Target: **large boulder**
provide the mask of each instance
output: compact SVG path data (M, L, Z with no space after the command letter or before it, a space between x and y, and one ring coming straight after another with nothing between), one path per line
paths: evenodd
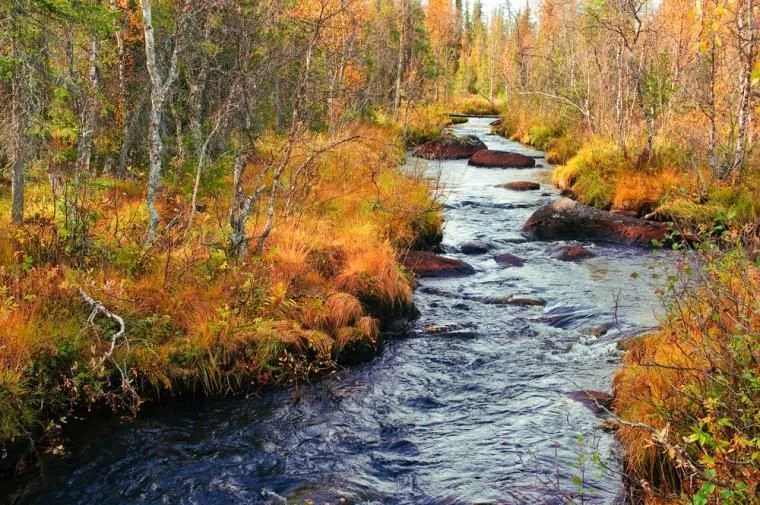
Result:
M668 228L665 224L646 221L632 217L613 214L587 206L566 198L562 198L543 206L532 215L525 224L523 230L537 240L585 240L630 245L651 246L653 241L664 241L669 234Z
M489 168L532 168L537 164L534 158L517 153L494 150L480 150L473 154L469 162L470 165Z
M481 150L486 150L487 146L476 136L472 135L460 136L462 137L450 136L446 136L439 139L428 142L418 147L414 152L414 156L431 160L443 160L466 159L471 157L477 152Z
M419 277L449 277L470 275L475 273L475 269L470 265L464 262L451 258L441 256L430 252L422 251L409 251L402 260L402 265Z
M496 187L516 191L534 191L540 189L540 184L535 182L527 181L514 181L516 182L511 182L497 185Z

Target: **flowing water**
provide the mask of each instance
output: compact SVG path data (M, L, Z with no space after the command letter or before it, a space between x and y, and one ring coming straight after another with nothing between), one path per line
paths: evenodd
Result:
M552 259L546 251L555 243L525 241L519 233L524 222L537 207L557 196L547 184L541 192L518 193L493 186L515 180L545 180L547 169L507 170L468 167L466 160L433 163L447 189L445 247L451 256L469 261L478 272L468 277L422 281L415 298L423 316L413 323L409 337L390 341L376 360L308 386L267 393L260 398L221 400L164 412L133 423L94 427L72 444L73 453L46 461L43 475L25 484L14 502L28 504L197 504L334 503L443 504L499 503L534 504L561 503L575 488L572 477L584 474L582 486L594 495L590 503L616 503L623 493L613 437L600 429L601 420L578 400L578 389L606 390L621 356L615 347L619 336L654 324L658 305L648 267L653 261L651 254L639 249L586 244L597 256L576 264ZM479 135L492 148L513 150L540 157L540 153L488 133L488 119L474 118L455 131ZM547 300L546 307L523 307L482 303L483 298L530 294ZM490 242L495 249L479 257L459 254L456 246L475 239ZM526 261L521 268L502 268L493 261L494 254L511 253ZM611 470L600 473L593 464L579 469L580 454L598 453ZM598 326L615 326L605 336L593 337Z

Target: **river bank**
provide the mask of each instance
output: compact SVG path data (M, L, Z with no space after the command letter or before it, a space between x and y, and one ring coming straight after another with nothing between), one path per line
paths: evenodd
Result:
M390 341L377 359L296 390L264 393L259 399L214 402L193 410L181 410L127 424L106 426L98 437L62 456L45 461L45 474L25 484L15 502L34 503L50 500L96 503L155 502L200 498L206 503L278 503L278 496L297 501L312 499L318 503L344 498L347 502L378 501L395 503L501 501L521 503L566 497L577 493L573 481L581 453L599 453L612 468L617 466L613 437L600 429L600 419L576 399L578 389L606 390L619 358L616 342L619 335L649 327L655 319L651 311L656 302L648 269L651 259L645 251L625 247L585 244L596 257L575 264L553 258L548 250L560 243L526 241L519 231L534 210L557 195L547 184L538 192L515 192L495 187L513 179L547 180L547 169L507 170L468 167L466 161L432 162L427 168L446 184L446 224L442 246L448 255L473 265L473 276L422 280L413 298L423 315L412 325L410 338ZM598 478L589 472L584 487L595 492L599 503L612 503L623 491L619 478L608 474ZM542 155L488 134L487 120L470 120L455 131L479 135L489 146ZM545 307L494 304L488 300L514 295L544 299ZM475 240L491 243L489 252L475 256L461 253L461 244ZM503 268L492 258L511 253L525 261L523 267ZM413 172L423 165L411 159L407 168ZM633 272L642 275L636 282L629 281Z
M210 174L217 190L201 193L194 209L180 181L165 189L161 212L177 214L149 249L144 246L147 220L141 183L105 177L81 180L82 201L76 208L77 227L71 229L71 214L62 212L45 179L28 181L28 201L39 213L19 227L5 226L0 233L0 316L5 331L0 342L0 442L4 469L12 476L15 460L31 449L57 454L65 450L65 425L99 411L135 417L147 402L161 404L172 398L232 396L253 393L269 387L298 384L375 354L383 332L398 319L414 316L411 275L399 266L399 254L440 237L440 207L434 199L435 181L399 170L405 148L399 127L364 124L339 135L337 144L316 134L296 145L277 185L271 178L271 166L282 161L282 137L262 138L235 177L252 179L257 174L270 174L264 181L282 194L269 190L266 204L250 195L252 219L245 229L247 248L233 246L227 220L233 221L231 170ZM446 116L426 116L429 129ZM308 169L310 185L302 186L303 171ZM273 205L274 214L267 217L267 206Z

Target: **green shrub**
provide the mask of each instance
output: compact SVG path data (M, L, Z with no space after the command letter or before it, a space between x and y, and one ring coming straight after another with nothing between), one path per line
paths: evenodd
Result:
M617 176L625 165L625 159L623 153L617 145L611 140L599 138L595 138L587 142L567 164L556 168L553 174L553 182L562 188L571 189L582 203L605 209L610 207L614 195Z

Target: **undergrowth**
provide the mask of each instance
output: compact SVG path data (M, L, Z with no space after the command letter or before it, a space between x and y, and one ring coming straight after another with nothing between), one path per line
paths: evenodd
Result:
M436 185L421 174L400 171L405 147L398 126L354 125L340 135L354 139L326 150L310 164L309 185L298 184L299 160L333 141L314 132L297 145L281 181L293 198L280 198L274 226L260 255L252 254L242 259L230 254L228 217L231 188L230 159L208 168L192 228L187 228L190 176L180 176L164 190L159 207L162 216L169 216L158 240L147 250L143 244L147 232L143 188L137 181L102 177L79 180L82 196L76 206L67 206L61 194L52 191L42 170L31 173L26 197L30 217L18 228L4 221L0 230L0 405L0 447L8 448L20 441L52 436L71 414L98 408L131 415L138 414L144 402L186 395L209 396L237 394L269 385L298 383L374 352L379 344L381 323L414 313L410 276L399 266L398 255L431 237L439 237L442 224L439 204L434 200ZM269 133L259 140L247 174L278 160L282 138ZM247 235L256 239L262 232L266 208L262 202L258 218L250 219ZM120 336L118 321L85 301L85 294L125 321L125 332ZM0 205L7 206L9 191L0 186ZM245 186L257 183L250 174Z
M756 265L739 245L726 254L706 244L699 251L685 256L676 273L668 278L668 288L665 296L668 312L660 330L628 343L624 364L614 377L615 409L623 421L617 435L626 450L626 469L641 501L646 504L678 503L691 504L758 504L760 473L760 336L760 304L755 294L760 275Z

